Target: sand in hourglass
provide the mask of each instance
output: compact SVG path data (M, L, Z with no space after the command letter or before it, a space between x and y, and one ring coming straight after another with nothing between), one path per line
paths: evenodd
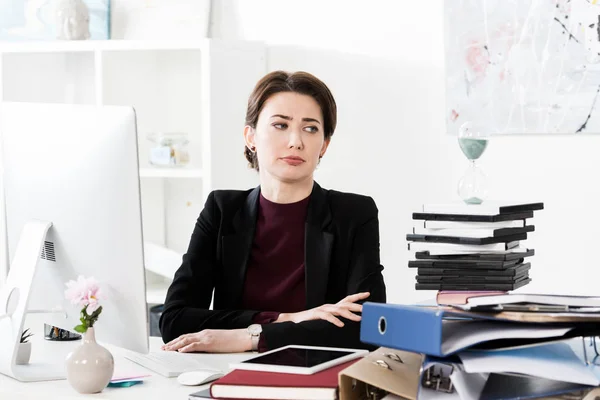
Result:
M469 160L473 161L479 158L483 153L487 147L488 141L484 139L459 138L459 145L463 153Z
M485 139L478 139L466 137L459 137L458 142L463 154L469 159L470 163L469 167L459 182L458 189L458 193L466 204L481 204L483 201L487 192L486 176L476 164L476 160L482 155L486 148L488 141Z

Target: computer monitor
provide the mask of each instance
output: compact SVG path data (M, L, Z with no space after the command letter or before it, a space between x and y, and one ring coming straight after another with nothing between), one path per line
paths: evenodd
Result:
M69 303L64 297L65 283L81 275L96 278L106 297L102 302L103 310L95 326L96 339L140 353L148 353L148 330L136 124L135 111L130 107L19 103L5 103L0 107L0 136L2 140L2 153L8 247L11 263L7 282L0 290L0 316L12 295L11 318L0 318L0 372L25 380L53 379L57 376L40 372L43 366L14 366L14 352L4 342L8 334L13 342L23 329L24 315L28 312L44 312L45 322L58 327L71 330L79 323L80 308ZM32 264L36 274L32 277Z

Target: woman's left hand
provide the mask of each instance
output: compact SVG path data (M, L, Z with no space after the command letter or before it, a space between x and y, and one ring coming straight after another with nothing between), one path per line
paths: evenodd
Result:
M252 350L251 336L246 329L224 330L214 330L206 329L196 333L184 334L162 346L162 350L169 351L176 351L185 353L190 352L229 353L240 353Z

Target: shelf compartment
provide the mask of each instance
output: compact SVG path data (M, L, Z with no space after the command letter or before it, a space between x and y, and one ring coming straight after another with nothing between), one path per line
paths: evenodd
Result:
M96 98L95 75L95 54L91 52L82 52L80 53L42 53L20 54L3 54L2 78L3 86L2 100L6 101L25 102L82 104L95 104Z
M139 173L141 178L203 178L203 173L202 169L196 168L141 168Z

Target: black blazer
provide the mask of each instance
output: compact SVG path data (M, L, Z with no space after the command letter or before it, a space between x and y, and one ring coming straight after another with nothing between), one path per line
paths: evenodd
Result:
M160 327L163 340L167 342L183 334L209 329L233 329L246 328L253 323L253 318L258 312L279 310L240 310L246 269L254 235L260 191L258 187L248 191L220 190L211 192L195 226L188 249L168 291L163 312L160 319ZM308 207L305 234L306 309L337 302L348 295L367 291L371 293L367 301L386 302L386 295L380 262L378 210L372 198L364 196L323 189L315 182ZM341 318L345 326L340 328L323 319L298 323L290 322L263 324L263 333L267 347L271 349L290 344L364 348L373 348L360 342L360 323ZM209 309L214 289L214 311Z

